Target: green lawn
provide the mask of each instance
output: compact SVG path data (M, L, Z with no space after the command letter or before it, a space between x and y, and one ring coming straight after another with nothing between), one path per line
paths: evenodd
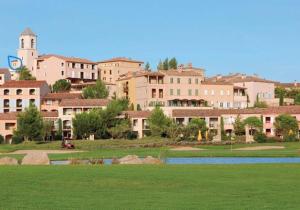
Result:
M128 209L132 210L137 209L224 209L232 210L251 209L300 209L300 201L298 197L300 186L300 164L258 164L256 165L198 165L124 166L120 165L104 166L24 166L14 167L10 166L0 167L0 209Z
M122 157L126 155L133 154L143 157L149 155L157 157L300 157L300 142L275 143L255 144L248 144L230 145L206 145L196 146L207 150L197 151L171 151L169 146L165 146L165 139L150 139L134 140L107 140L85 141L74 141L76 149L85 151L81 153L67 154L53 154L49 155L50 159L55 160L59 160L71 158L77 158L81 159L92 158L103 158ZM7 156L5 153L21 149L61 149L60 142L38 143L30 142L14 145L0 145L0 157ZM286 148L284 149L253 151L238 151L233 149L244 147L251 147L253 146L283 146ZM142 145L153 145L154 143L157 145L163 145L158 147L145 147ZM9 155L21 159L24 155Z

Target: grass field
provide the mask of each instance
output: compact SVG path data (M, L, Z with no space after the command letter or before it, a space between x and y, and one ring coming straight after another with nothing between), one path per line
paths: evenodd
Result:
M231 210L252 209L300 209L299 193L300 185L300 164L273 164L259 165L196 165L126 166L117 165L113 166L38 166L0 167L0 209L132 209L227 209Z
M275 143L255 144L245 144L227 145L206 145L196 146L207 150L195 151L171 151L169 146L153 147L142 147L146 144L162 144L167 143L162 139L143 139L141 140L107 140L85 141L74 141L76 149L85 151L81 153L67 154L53 154L49 155L50 159L55 160L59 160L71 158L77 158L81 159L92 158L103 158L122 157L129 154L134 154L143 157L149 155L157 157L161 156L166 157L300 157L300 142ZM21 149L61 149L60 142L38 143L30 142L14 145L0 145L0 156L8 156L5 153ZM248 151L239 151L233 149L244 147L250 147L252 146L284 146L285 149ZM8 155L21 159L24 155Z

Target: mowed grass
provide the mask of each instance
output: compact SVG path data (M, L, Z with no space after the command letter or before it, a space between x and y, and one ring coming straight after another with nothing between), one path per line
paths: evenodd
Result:
M221 145L199 145L195 146L206 150L194 151L170 151L171 146L164 145L167 143L165 139L161 139L145 138L147 139L135 140L106 140L84 141L73 141L77 150L85 151L84 152L69 154L50 154L49 157L53 160L62 160L72 158L84 159L93 158L105 158L122 157L128 155L136 155L143 157L150 155L156 157L231 157L300 157L300 143L298 142L275 143L255 144L249 144ZM21 159L24 155L9 155L5 153L17 150L31 149L38 150L45 149L50 150L52 149L57 150L61 149L60 140L55 142L49 142L43 143L32 142L13 145L0 145L0 157L7 156L12 156L16 158ZM239 151L234 149L245 147L254 147L257 146L284 146L284 149L263 150L245 151ZM154 145L152 144L161 145L157 147L144 147L144 145Z
M122 165L98 166L20 166L14 167L10 166L0 167L0 209L132 209L226 209L230 210L253 209L300 209L300 201L298 197L300 186L300 164L258 164L256 165L153 165L126 166Z

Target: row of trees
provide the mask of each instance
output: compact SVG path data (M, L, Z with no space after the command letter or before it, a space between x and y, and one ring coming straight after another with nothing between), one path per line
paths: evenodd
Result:
M136 137L131 131L131 125L128 119L121 118L117 117L121 114L121 112L128 109L128 100L124 99L117 99L113 100L108 104L106 109L94 109L89 112L80 113L75 116L73 120L73 133L77 138L82 139L86 139L93 135L96 139L119 138L132 138Z
M62 135L62 124L60 119L58 122L58 124L56 133L53 133L54 123L53 121L47 120L43 120L42 116L38 109L33 105L31 104L29 107L25 108L24 112L20 112L18 115L17 120L17 130L14 131L14 136L13 141L16 143L23 141L42 140L47 140L51 138L60 139L61 139Z
M160 60L157 67L158 70L162 70L177 69L178 65L177 59L174 57L169 60L169 58L166 58L164 61Z
M152 113L148 120L149 125L151 133L151 135L156 136L168 137L172 139L196 140L198 138L199 134L207 140L211 140L216 133L210 132L204 120L197 118L193 119L189 122L187 126L180 125L175 122L170 118L164 115L163 111L157 106L152 112ZM238 116L233 124L235 136L245 136L245 126L248 126L251 134L255 136L258 141L265 141L267 137L263 133L263 119L253 116L247 118L243 120ZM276 129L276 135L282 136L283 140L288 141L296 140L298 137L298 131L299 129L297 120L293 117L289 115L283 114L276 117L274 125ZM222 140L229 140L231 136L226 135L224 128L224 122L222 117L221 120L221 136ZM261 140L262 136L264 137L264 140Z
M280 104L281 106L284 105L284 98L290 98L294 99L294 101L296 105L300 105L300 88L293 88L289 90L288 90L283 87L276 87L275 90L275 97L280 99Z

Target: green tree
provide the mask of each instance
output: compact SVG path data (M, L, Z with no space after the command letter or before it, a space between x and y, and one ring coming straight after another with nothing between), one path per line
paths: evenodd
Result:
M73 120L73 131L74 135L78 138L86 139L91 135L95 135L96 138L110 138L112 134L115 134L115 130L111 129L118 126L122 127L125 124L119 125L122 123L123 119L117 118L123 111L128 109L128 99L118 99L112 101L108 104L106 109L94 109L88 112L77 114Z
M227 136L224 128L224 119L225 118L221 117L221 126L220 124L221 128L221 139L223 140L227 140Z
M186 135L185 133L186 138L188 138L192 140L197 140L197 138L200 130L202 136L205 136L205 132L207 131L207 128L205 120L199 118L195 118L191 120L186 127Z
M97 80L96 84L91 86L89 86L83 89L83 97L87 99L103 99L108 97L109 93L108 89L106 87L105 83L101 80Z
M255 104L254 102L254 107L257 108L266 108L269 106L265 103L267 102L261 101L260 102L259 97L257 93Z
M256 130L261 133L261 131L262 133L263 123L260 118L253 116L247 118L243 121L244 125L250 126L249 127L251 133L254 130Z
M166 132L172 121L172 120L165 115L163 111L160 107L156 106L152 111L150 116L148 119L148 123L150 128L151 134L151 135L156 136L165 136L166 134Z
M61 140L63 135L62 126L62 120L59 118L57 122L57 129L55 133L55 140Z
M300 93L298 93L295 97L294 101L295 99L294 103L295 101L295 105L300 105Z
M176 59L174 56L171 60L170 58L169 65L169 69L177 69L178 64Z
M141 111L142 110L140 104L137 104L137 111Z
M4 138L0 133L0 144L4 143Z
M35 106L31 104L29 107L25 108L25 111L18 114L17 121L17 127L16 134L21 137L23 137L25 141L33 140L37 140L41 138L42 137L43 121L41 114Z
M175 122L172 121L170 125L168 127L166 131L167 137L171 139L172 140L179 140L181 139L181 135L183 131L181 130L183 130L183 126L180 125Z
M128 133L131 131L131 125L130 120L126 119L122 119L124 120L120 120L119 123L115 126L108 129L108 131L112 138L116 139L119 138L119 139L122 138L126 138Z
M275 125L277 135L278 135L282 136L285 141L291 141L296 139L297 138L299 129L297 119L290 115L284 114L283 114L276 117L275 120L274 127Z
M145 66L145 70L148 71L150 71L151 70L150 65L150 63L148 61Z
M287 92L285 88L283 87L276 87L275 90L275 96L276 98L280 98L281 96L285 97Z
M168 58L166 58L163 63L163 70L168 70L169 68L169 62Z
M59 79L61 80L56 81L52 87L53 92L65 92L70 90L71 86L70 82L68 82L68 81L64 79Z
M240 136L245 135L245 129L244 124L241 120L240 116L239 114L235 120L234 125L233 123L234 131L235 135Z
M163 64L164 63L160 60L157 67L158 70L163 70L164 69Z
M49 120L45 120L44 119L43 124L41 135L44 141L48 139L51 136L53 127L53 122Z
M24 66L20 68L16 71L19 73L19 80L36 80L36 78L32 76L29 70Z

